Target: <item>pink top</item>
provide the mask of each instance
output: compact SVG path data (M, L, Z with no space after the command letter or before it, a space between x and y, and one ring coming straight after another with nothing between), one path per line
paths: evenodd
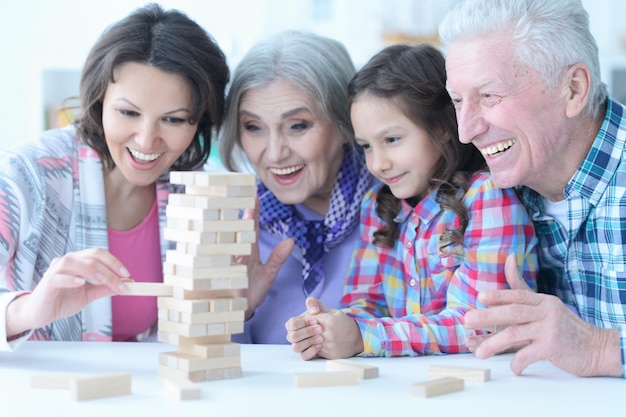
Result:
M162 259L161 255L159 223L156 199L146 218L133 229L121 231L108 228L109 249L111 253L119 259L129 271L132 279L138 282L162 282ZM157 302L156 297L135 296L114 296L112 300L112 333L113 341L136 341L138 335L147 336L146 332L157 322Z

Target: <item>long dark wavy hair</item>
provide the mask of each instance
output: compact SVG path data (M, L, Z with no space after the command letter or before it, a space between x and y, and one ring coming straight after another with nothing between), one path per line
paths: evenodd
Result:
M158 4L147 4L105 30L88 55L82 72L80 84L80 105L82 114L75 124L83 140L99 154L105 168L111 169L115 166L105 139L102 121L103 101L108 85L114 81L114 70L123 63L134 62L145 64L173 74L179 74L187 81L194 98L190 116L190 123L198 122L198 127L191 144L171 167L177 170L191 170L202 166L209 157L212 134L222 125L224 114L225 90L230 74L224 53L208 33L200 26L181 12L174 10L164 11Z
M446 88L445 60L441 52L429 44L413 45L394 45L387 47L372 57L362 69L358 71L349 84L349 105L364 93L391 101L417 126L425 131L434 145L440 151L441 156L434 166L433 174L428 183L428 189L423 195L415 196L406 201L413 207L425 196L437 190L436 200L443 209L452 211L458 215L461 225L457 228L449 231L444 237L442 249L454 243L463 243L463 237L470 217L462 203L460 190L467 191L468 180L473 173L486 168L485 160L475 146L462 144L458 139L458 134L455 110ZM401 201L394 196L388 186L384 185L376 198L378 216L384 221L385 226L374 233L374 244L383 247L392 248L399 236L399 231L394 221L401 208Z

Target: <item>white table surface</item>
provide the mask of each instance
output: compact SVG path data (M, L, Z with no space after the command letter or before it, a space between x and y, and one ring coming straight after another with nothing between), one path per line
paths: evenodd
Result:
M302 361L287 345L242 345L241 353L243 377L229 380L201 382L202 399L180 401L164 396L162 379L158 374L158 352L174 350L173 346L159 343L37 342L28 342L16 352L0 352L0 413L2 417L25 416L83 416L87 417L226 416L297 416L359 416L393 417L406 416L496 416L500 417L575 416L626 416L626 380L613 378L578 378L562 372L545 361L531 365L522 376L515 376L509 369L510 354L481 361L470 354L429 357L377 358L353 358L379 367L380 378L359 381L357 385L328 387L298 388L293 383L293 372L319 372L325 370L325 360ZM55 373L77 373L94 374L129 371L132 375L132 395L77 402L70 399L68 390L36 389L30 387L31 375ZM464 391L430 398L410 396L411 384L425 380L429 364L440 364L491 368L492 380L485 383L466 383Z

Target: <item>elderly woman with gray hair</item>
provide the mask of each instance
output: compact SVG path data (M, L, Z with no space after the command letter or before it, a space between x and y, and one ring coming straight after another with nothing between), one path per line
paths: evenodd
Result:
M248 307L244 334L235 336L234 340L244 343L287 343L284 322L300 312L308 295L320 298L328 305L339 306L354 245L359 236L360 201L373 183L360 150L355 149L347 105L347 85L356 70L345 47L335 40L305 32L286 30L253 46L235 69L227 97L225 121L219 142L222 161L229 170L238 171L253 168L258 178L258 205L243 215L257 220L258 240L250 256L238 260L248 265L249 287L247 291Z

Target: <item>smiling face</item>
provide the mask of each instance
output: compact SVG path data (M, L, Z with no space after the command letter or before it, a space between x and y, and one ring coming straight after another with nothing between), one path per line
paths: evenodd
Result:
M422 198L428 189L428 183L435 165L442 155L425 131L416 125L404 115L397 105L386 99L376 97L366 93L356 98L351 107L351 118L355 133L357 144L364 149L368 170L377 178L388 186L395 197L399 199L407 199L413 197Z
M277 80L268 85L247 91L241 99L239 109L239 126L242 147L255 168L260 179L274 194L284 204L303 204L322 215L327 212L331 193L343 158L342 145L347 141L336 127L334 123L321 115L317 105L305 92L286 80Z
M546 178L551 178L560 183L553 188L562 190L567 178L562 178L563 167L554 161L564 161L570 146L566 129L567 120L565 106L567 92L561 88L549 88L541 81L537 72L520 65L510 44L510 37L505 35L479 37L453 44L449 49L446 60L447 86L456 108L460 140L464 143L473 143L483 154L493 176L494 182L500 187L509 187L517 185L526 185L544 194L552 193L546 189Z
M129 62L120 65L114 72L115 82L109 84L104 98L102 119L105 139L115 165L115 170L119 170L128 183L138 186L152 185L180 156L190 146L198 125L189 123L189 116L192 105L192 95L187 83L180 75L168 73L154 67L133 62Z

